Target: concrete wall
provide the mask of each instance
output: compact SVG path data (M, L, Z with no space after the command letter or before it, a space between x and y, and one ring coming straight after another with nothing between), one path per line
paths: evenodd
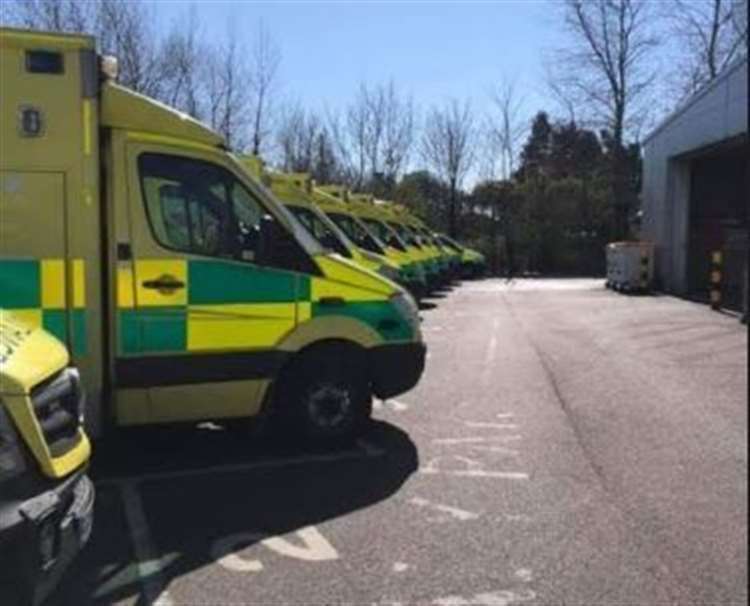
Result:
M687 291L687 272L690 178L690 158L705 148L747 132L748 125L747 60L736 64L670 116L645 139L642 197L643 211L642 236L656 243L656 278L667 291L683 294Z

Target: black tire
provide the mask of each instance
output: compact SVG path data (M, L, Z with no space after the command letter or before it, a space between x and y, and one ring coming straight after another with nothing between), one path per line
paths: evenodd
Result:
M278 379L275 404L283 424L288 424L306 440L316 443L335 443L357 437L365 428L372 412L372 396L363 353L350 347L331 346L318 348L303 354L288 367Z

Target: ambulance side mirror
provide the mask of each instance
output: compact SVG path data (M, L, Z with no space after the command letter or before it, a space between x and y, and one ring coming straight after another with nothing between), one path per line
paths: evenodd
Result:
M256 262L260 265L271 265L275 256L274 252L277 244L282 236L280 226L273 216L266 214L260 218L256 257Z

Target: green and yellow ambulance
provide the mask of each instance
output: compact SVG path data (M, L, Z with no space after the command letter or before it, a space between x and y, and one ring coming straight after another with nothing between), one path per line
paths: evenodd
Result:
M436 287L444 286L450 282L452 277L450 258L433 240L430 235L421 229L421 222L409 212L404 206L390 202L379 200L377 205L389 216L389 224L400 230L407 237L418 243L421 248L432 271L432 279Z
M437 236L445 246L454 250L459 254L461 272L461 276L465 278L477 278L482 276L486 272L487 266L485 255L473 249L463 246L453 239L446 235L438 233Z
M425 354L415 302L401 287L320 246L226 148L224 138L188 116L113 83L114 61L97 56L92 37L1 29L0 34L0 73L3 97L0 126L0 305L18 312L30 325L46 327L68 345L90 399L90 424L97 433L106 425L135 425L253 417L268 410L311 439L326 439L349 435L361 429L370 412L372 395L385 399L412 388L423 372Z
M313 190L313 198L317 207L323 212L362 250L380 254L399 266L399 277L398 282L406 288L417 298L421 297L426 291L426 280L421 266L413 260L412 256L408 253L405 245L393 234L377 232L356 216L347 201L348 195L346 189L340 186L327 186L316 186ZM386 241L381 239L381 234L385 237Z
M404 261L404 266L416 276L418 280L414 286L419 297L426 295L430 289L430 282L424 255L421 250L411 243L404 240L385 220L382 213L375 207L372 197L359 194L348 194L345 199L347 208L351 214L364 224L367 229L387 245L391 250L396 251L401 255Z
M448 282L460 277L460 273L461 255L455 250L444 245L433 231L419 218L410 212L404 205L392 204L393 211L416 233L422 238L422 240L435 254L440 267L444 282Z
M0 605L40 604L53 590L72 561L89 539L93 517L94 489L86 474L91 448L82 424L84 401L82 386L77 370L69 366L68 352L60 342L41 328L31 326L8 311L0 309Z
M400 282L400 268L396 262L390 260L383 254L358 249L333 221L318 208L312 197L313 181L307 173L284 174L280 173L266 173L264 182L270 187L273 194L285 206L319 243L330 251L339 254L364 268L377 273L394 282Z
M353 206L368 220L379 223L396 234L405 245L409 253L424 270L428 292L440 286L441 282L440 268L437 262L437 254L425 247L418 236L394 213L389 204L382 201L376 202L373 196L359 194L351 195Z

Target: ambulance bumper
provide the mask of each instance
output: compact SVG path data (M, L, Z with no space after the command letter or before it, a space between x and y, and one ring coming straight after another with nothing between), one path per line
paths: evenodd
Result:
M405 343L379 346L373 349L370 354L373 391L374 395L381 399L397 396L413 388L419 380L424 370L426 354L426 347L424 343Z

